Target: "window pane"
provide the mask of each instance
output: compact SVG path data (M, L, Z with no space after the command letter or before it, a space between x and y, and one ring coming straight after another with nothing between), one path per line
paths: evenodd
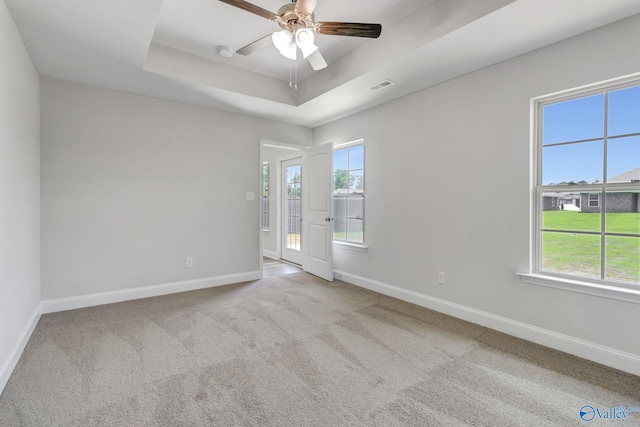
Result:
M290 199L295 199L299 197L299 189L298 184L287 184L287 198Z
M334 217L338 218L345 218L347 214L346 206L347 204L347 199L344 197L334 197L333 200Z
M267 199L263 199L262 204L263 213L262 215L263 225L262 223L263 229L268 229L269 227L269 200Z
M542 171L542 185L590 184L603 181L603 141L595 141L595 142L583 143L546 147L543 148Z
M606 279L628 282L640 284L640 238L632 237L607 236L606 239L605 269Z
M267 164L263 165L263 178L262 176L263 184L263 197L268 197L269 187L269 168Z
M345 241L346 239L346 219L342 218L335 218L334 225L333 223L334 229L333 235L335 240L340 240Z
M333 232L334 240L344 241L354 243L363 243L364 191L364 145L357 145L334 151L333 158L333 211L334 215Z
M635 234L640 235L640 208L639 204L640 192L636 191L629 191L627 192L622 191L618 192L606 192L606 208L605 229L607 233L614 233Z
M579 231L589 231L598 232L601 228L601 216L599 210L591 209L595 212L588 212L589 209L583 209L587 212L583 212L582 205L586 203L587 193L581 194L576 192L572 193L566 192L543 192L541 205L542 209L541 225L543 229L552 230Z
M608 129L608 134L611 136L628 134L640 132L640 86L637 86L610 92L608 104L609 106Z
M287 248L293 250L300 251L301 248L300 243L300 234L298 233L288 233L287 236Z
M348 170L349 166L348 161L348 149L342 149L338 150L335 150L333 156L333 169L334 173L339 170Z
M355 171L351 171L349 177L349 183L350 193L358 193L362 194L364 187L364 170L357 170Z
M600 94L545 106L543 109L543 145L564 142L574 141L597 138L602 138L604 135L604 95Z
M640 136L631 137L616 139L612 139L608 141L607 172L607 183L613 183L632 182L637 179L640 183Z
M541 232L541 239L542 248L541 255L541 269L545 271L559 272L572 275L581 276L600 279L601 248L599 235L590 235L575 233Z
M345 194L348 192L349 184L349 175L348 170L344 169L338 169L334 174L334 194Z
M363 220L357 219L347 219L347 241L355 243L363 243Z
M348 218L357 219L362 219L364 215L364 197L350 197L346 200L348 200L348 210L347 214Z
M364 169L364 145L359 145L354 147L349 148L349 170Z

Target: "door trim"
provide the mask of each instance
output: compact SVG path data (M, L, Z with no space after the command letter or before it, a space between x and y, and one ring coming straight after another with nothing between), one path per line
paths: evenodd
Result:
M276 159L274 165L270 165L270 169L275 166L276 172L275 178L276 196L279 202L281 197L280 192L281 183L280 170L281 172L280 160L283 159L300 156L302 152L310 148L310 147L287 143L283 143L264 139L260 139L259 150L259 170L257 188L262 189L262 166L265 159L264 148L275 148L284 150L288 150L292 153ZM259 203L259 217L257 223L257 228L259 235L259 243L258 254L260 277L263 277L264 264L263 260L264 252L264 234L262 228L262 203ZM278 259L281 257L280 229L281 205L278 201L276 204L276 218L275 222L276 244L276 250L275 254ZM257 194L263 194L260 190Z

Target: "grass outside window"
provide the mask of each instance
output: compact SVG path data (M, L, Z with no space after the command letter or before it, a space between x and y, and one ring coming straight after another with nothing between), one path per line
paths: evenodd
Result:
M541 261L541 270L599 279L601 275L601 234L584 234L584 232L599 232L601 217L600 213L587 213L568 211L554 211L543 211L542 219L543 229L550 230L576 231L570 232L543 231L541 237L542 254ZM613 236L605 235L604 257L605 261L605 279L640 284L640 213L608 213L605 217L605 230L615 230L613 232L636 235L631 237Z

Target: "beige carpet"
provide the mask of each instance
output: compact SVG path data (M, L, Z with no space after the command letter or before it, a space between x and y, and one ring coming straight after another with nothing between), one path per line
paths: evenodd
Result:
M43 316L0 400L0 425L5 426L354 426L558 426L585 425L578 412L585 405L601 408L640 405L640 377L633 376L339 282L329 284L303 272L249 283L66 312ZM587 425L640 425L640 413L630 413L625 422L597 418Z

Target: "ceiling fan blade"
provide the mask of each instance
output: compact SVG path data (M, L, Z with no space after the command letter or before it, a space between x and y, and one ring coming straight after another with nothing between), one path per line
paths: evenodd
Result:
M249 55L263 48L272 44L272 34L270 34L253 42L247 45L236 51L239 55Z
M380 35L383 27L379 24L353 23L331 22L320 22L315 24L314 29L317 33L328 35L335 35L359 37L372 38L378 38Z
M305 16L310 16L314 11L317 4L317 0L297 0L295 3L295 10L301 14Z
M224 3L231 5L244 10L255 14L270 20L278 21L279 16L269 11L258 6L252 4L243 0L218 0Z
M327 64L323 57L320 53L319 50L316 50L312 53L306 58L310 64L312 68L316 71L321 70L327 67Z

